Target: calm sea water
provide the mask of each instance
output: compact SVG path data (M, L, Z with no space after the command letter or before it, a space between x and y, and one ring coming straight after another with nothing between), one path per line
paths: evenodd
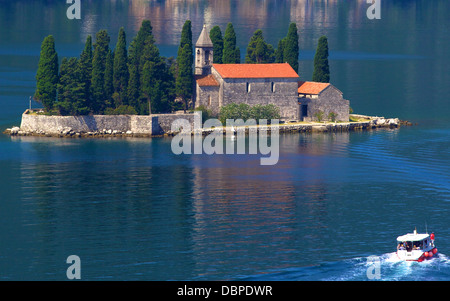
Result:
M81 258L81 274L83 280L367 280L366 271L370 266L369 255L379 256L381 280L450 280L450 162L449 49L450 5L449 1L382 1L381 20L367 20L366 1L98 1L82 1L82 20L67 20L65 1L0 1L0 130L20 124L20 115L28 106L28 99L35 89L35 77L41 41L46 35L54 34L59 57L79 55L86 36L106 27L111 34L114 46L120 26L125 26L129 42L145 17L151 20L157 42L163 55L175 56L182 25L187 18L192 20L195 40L204 24L225 26L229 20L234 23L242 55L252 33L261 27L269 43L275 44L286 34L289 22L297 22L300 38L300 77L311 79L313 57L317 40L323 33L329 38L331 81L350 101L355 112L410 120L419 125L395 130L334 134L300 134L280 135L280 160L276 166L260 166L260 155L173 155L169 138L145 139L64 139L0 136L0 280L66 280L67 256L74 254ZM423 263L398 262L394 253L396 236L412 231L415 226L420 232L435 231L439 256Z

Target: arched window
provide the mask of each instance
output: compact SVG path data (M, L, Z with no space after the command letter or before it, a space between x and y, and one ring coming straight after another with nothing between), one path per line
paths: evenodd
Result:
M246 85L246 89L247 93L250 93L251 87L250 88L250 83L247 82Z
M275 92L275 83L273 82L271 82L271 91L272 93Z

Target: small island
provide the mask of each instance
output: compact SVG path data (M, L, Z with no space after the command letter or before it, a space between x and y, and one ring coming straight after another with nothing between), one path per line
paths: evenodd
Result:
M343 98L343 93L331 84L328 62L328 42L325 36L320 37L314 61L314 73L311 81L301 80L297 72L299 51L297 27L295 23L290 24L286 37L280 39L276 49L265 41L262 30L256 30L249 42L245 57L245 63L241 63L240 49L236 46L236 35L232 23L228 23L223 37L219 26L215 26L209 31L205 24L194 46L192 39L191 21L186 21L183 27L177 58L168 58L161 56L152 33L151 21L144 20L136 36L127 48L125 29L120 29L115 49L110 49L110 38L106 30L98 31L94 45L89 35L80 57L64 58L59 62L53 36L47 36L42 43L39 64L36 76L36 90L33 98L42 104L42 109L28 109L23 113L21 126L8 129L3 133L14 135L29 135L63 137L103 137L107 136L148 137L174 134L171 124L178 119L187 119L192 125L196 114L202 114L204 121L210 117L217 118L225 125L225 119L280 120L279 132L328 132L364 130L382 127L394 127L411 124L394 118L374 117L351 114L350 102Z

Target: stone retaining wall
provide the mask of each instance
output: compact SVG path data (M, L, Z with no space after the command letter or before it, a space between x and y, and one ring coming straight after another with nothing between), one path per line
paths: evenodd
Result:
M7 129L4 133L12 135L28 135L64 137L117 136L147 137L167 134L172 135L176 134L182 130L188 134L193 134L195 116L201 113L187 114L154 114L149 116L135 115L101 115L79 116L50 116L34 114L29 114L28 109L22 116L22 122L20 127L14 127L11 129ZM397 118L386 119L383 117L374 117L359 115L353 115L367 120L360 122L324 123L283 123L278 126L279 132L342 132L362 130L369 130L377 128L394 128L404 125L410 125L412 123L401 121ZM211 129L200 129L200 133L206 135L213 131ZM186 129L183 129L188 123L190 127ZM267 130L271 131L271 126L267 126ZM201 124L198 116L196 122ZM257 132L262 128L257 127ZM222 130L226 131L225 126Z
M139 115L99 115L77 116L50 116L35 114L30 114L30 110L26 110L23 114L19 132L26 134L51 135L52 136L58 135L79 134L109 134L150 135L161 135L165 133L170 133L172 123L177 119L187 119L192 127L195 114L155 114L147 116Z

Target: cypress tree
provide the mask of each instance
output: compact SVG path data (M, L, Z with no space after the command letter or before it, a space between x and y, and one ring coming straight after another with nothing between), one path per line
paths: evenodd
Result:
M245 60L246 63L273 63L275 60L274 50L272 45L266 43L264 39L262 29L256 30L251 38L247 48L247 52Z
M191 22L192 21L188 20L184 23L182 30L180 44L177 55L179 57L185 45L188 45L187 51L190 53L186 54L189 58L191 64L193 64L194 59L193 56L193 52L192 33Z
M193 82L194 82L192 66L193 64L192 32L191 27L191 21L187 20L184 25L182 31L180 43L178 50L177 60L178 66L178 74L176 80L176 92L177 96L181 97L185 105L185 110L189 109L188 108L189 101L192 96Z
M139 113L139 100L141 92L140 85L140 72L143 68L144 65L140 66L141 62L141 57L146 41L151 43L155 42L152 32L152 28L150 20L143 20L140 28L136 36L130 44L128 60L128 67L129 73L128 88L127 95L129 104L135 108Z
M214 53L213 59L213 63L217 63L220 64L222 63L223 49L223 39L221 30L219 26L214 26L210 31L210 38L213 44L213 55Z
M105 90L105 74L108 54L109 52L109 46L110 38L106 30L100 30L96 35L96 42L94 46L94 51L93 55L92 68L91 89L92 95L92 111L95 113L102 113L105 107L105 102L108 97Z
M284 47L283 60L291 65L292 68L297 72L298 72L299 62L298 64L299 51L298 38L297 27L295 23L291 23L289 27L289 28Z
M82 95L80 96L79 113L84 114L90 113L89 112L92 107L91 99L92 100L90 91L92 72L92 61L93 57L92 48L92 38L89 34L86 40L85 47L80 56L78 63L78 69L77 71L79 75L79 80L83 87Z
M235 54L235 62L236 64L240 64L241 56L240 48L237 46L236 45Z
M284 49L286 41L286 38L282 38L284 39L279 40L276 51L275 52L275 63L284 63Z
M327 37L325 36L321 36L318 41L318 45L314 59L314 69L312 81L318 82L329 83L330 79L330 73L328 59L328 54L329 56Z
M58 79L58 56L55 49L55 44L53 36L49 34L43 41L41 45L41 49L39 63L36 78L37 83L36 90L34 95L34 99L42 103L46 111L50 111L53 107L56 100L56 96Z
M113 50L109 50L106 58L105 69L104 83L105 99L105 106L108 107L113 107L112 98L114 92L113 79L113 71L114 55L112 51Z
M119 31L118 40L114 52L113 76L113 80L114 92L117 93L117 103L115 103L116 108L117 107L123 104L127 104L127 90L129 77L128 62L128 58L126 44L126 35L123 27L121 27Z
M150 37L145 41L144 48L141 57L141 61L139 65L143 68L139 70L140 78L140 97L139 106L137 112L140 114L151 114L152 112L151 108L154 103L158 101L159 85L160 81L161 61L158 48L153 43Z
M56 103L56 107L57 107L61 115L67 115L71 113L72 109L72 102L73 100L70 93L70 85L72 81L71 70L68 59L64 57L61 62L60 71L59 81L57 85L58 98L58 102Z
M84 97L84 83L80 81L80 69L78 68L79 64L77 58L73 57L71 59L63 58L61 65L59 82L57 86L58 96L58 101L56 105L61 115L76 115L85 114L87 110L83 97Z
M193 83L193 74L192 65L190 59L190 55L192 52L187 43L179 51L179 56L177 57L178 67L178 75L176 81L176 92L177 96L181 97L185 105L185 112L188 108L189 99L192 97Z
M128 65L129 75L127 94L128 104L135 108L137 112L139 100L139 90L140 86L139 79L139 74L138 65L136 62L137 58L136 57L137 54L134 50L135 41L133 41L130 46Z
M227 24L227 25L224 36L224 41L223 56L222 63L225 64L229 64L240 63L240 51L236 46L236 35L232 24L231 22Z

